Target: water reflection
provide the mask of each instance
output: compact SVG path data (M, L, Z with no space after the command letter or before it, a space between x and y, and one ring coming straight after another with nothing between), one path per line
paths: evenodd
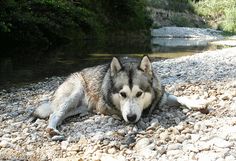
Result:
M166 45L167 43L160 39L153 39L152 42L143 40L133 40L124 39L120 40L114 40L105 42L93 41L74 42L74 43L65 45L58 48L47 51L41 52L43 51L20 52L8 53L2 54L0 61L0 88L5 88L14 84L29 83L27 82L38 81L46 77L57 76L63 76L67 75L72 72L80 70L83 68L99 64L102 64L110 61L111 57L115 56L120 57L140 57L147 54L154 59L157 60L161 58L170 58L177 57L185 55L190 55L197 52L204 50L208 48L208 46L188 46L187 48L182 46L174 46Z

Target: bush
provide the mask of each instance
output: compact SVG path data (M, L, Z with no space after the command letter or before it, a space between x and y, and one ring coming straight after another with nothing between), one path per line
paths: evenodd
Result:
M161 9L169 10L177 12L181 12L190 11L190 12L194 11L194 9L192 5L192 1L190 0L173 0L175 1L171 0L148 0L149 4L149 6L150 6Z
M236 1L234 0L220 0L222 1L216 0L201 0L201 1L194 3L193 2L195 9L196 13L197 13L201 16L202 16L207 20L210 25L228 32L236 32L236 21L235 23L236 15Z
M8 45L15 46L34 47L54 45L60 43L80 38L97 38L101 37L106 33L114 31L133 31L147 30L151 25L150 20L146 11L144 0L133 0L127 1L123 0L119 1L113 0L82 0L78 1L64 0L2 0L0 3L1 8L0 13L0 40Z
M172 23L173 24L174 24L178 27L193 27L193 25L188 18L187 18L183 16L172 16L170 19Z
M219 25L219 28L223 29L224 31L236 33L236 8L230 8L232 9L227 9L225 12L225 18L223 22Z
M24 0L19 1L11 0L6 0L2 1L1 0L0 23L1 38L9 43L17 44L19 45L36 46L40 44L47 44L59 42L63 40L68 40L72 38L74 33L84 34L88 31L92 31L95 25L91 19L94 17L93 13L85 9L79 8L81 7L76 7L72 4L66 1L46 0L34 0L30 1Z

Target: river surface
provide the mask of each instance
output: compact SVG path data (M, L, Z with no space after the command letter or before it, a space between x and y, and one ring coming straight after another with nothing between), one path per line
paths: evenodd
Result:
M65 76L70 74L70 73L78 71L86 67L92 66L109 62L113 56L122 57L141 57L144 55L149 55L149 57L155 61L162 59L174 58L187 55L191 55L206 50L211 50L219 47L214 46L210 46L206 44L202 45L195 45L191 46L187 45L173 46L152 43L152 41L129 40L125 39L126 40L121 40L104 42L92 41L74 42L70 44L60 46L60 47L46 51L40 52L39 51L27 52L27 54L23 52L14 51L14 53L9 53L0 54L1 57L0 62L0 88L7 88L11 86L18 86L32 82L36 82L52 76Z

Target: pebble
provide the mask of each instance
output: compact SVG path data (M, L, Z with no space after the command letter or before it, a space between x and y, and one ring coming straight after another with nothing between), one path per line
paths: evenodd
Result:
M146 129L147 126L146 123L141 120L138 122L138 127L141 129Z
M225 93L219 97L221 98L219 99L226 100L230 100L233 96L229 93Z
M181 143L185 141L186 140L186 136L182 134L181 135L177 135L176 137L176 141L179 143Z
M198 153L197 158L198 156L198 161L215 161L220 158L219 154L218 154L214 152L201 152L203 153Z
M96 132L95 134L91 139L95 141L99 141L105 138L105 136L104 132Z
M123 144L130 145L134 143L136 142L134 141L136 141L134 136L133 135L129 135L124 139Z
M109 148L108 151L109 154L113 154L116 153L117 150L113 147L114 148Z
M159 146L157 147L156 148L157 152L161 155L167 152L166 151L167 149L163 146Z
M231 111L236 112L236 99L234 100L233 100L230 106L230 110L233 110Z
M183 149L181 149L185 152L191 152L198 153L199 151L197 147L193 144L188 143L183 145Z
M181 132L181 134L185 134L193 132L192 131L192 129L186 128Z
M174 119L176 124L178 124L182 121L181 120L179 117L177 117L175 118Z
M9 148L14 147L14 144L11 143L5 140L2 140L0 143L0 147L3 148Z
M126 161L126 158L123 156L119 155L117 156L106 154L107 155L103 155L100 159L102 161Z
M177 125L176 128L179 132L180 131L184 130L185 126L184 125L180 123L180 124Z
M161 133L159 137L160 137L160 139L164 141L168 141L170 138L168 132L164 132L162 133Z
M225 161L235 161L236 159L234 156L230 155L231 156L227 156L225 157Z
M69 144L69 142L67 141L62 141L61 144L61 148L62 150L66 150Z
M68 151L79 151L80 149L80 145L74 144L72 145L71 145L68 147L67 148Z
M146 147L150 144L150 140L147 138L143 138L138 141L137 142L134 148L137 152L138 151Z
M211 140L210 141L212 144L220 148L228 148L234 145L232 144L234 143L225 140L221 138L217 137L218 138L214 138Z
M53 142L54 141L62 141L66 138L64 136L60 135L56 135L51 138Z
M168 150L166 154L170 156L175 155L180 156L184 153L183 152L182 150Z
M140 155L145 157L146 158L152 158L157 155L157 151L156 151L149 149L143 148L145 149L140 150L139 153Z
M198 150L201 151L206 151L210 149L211 148L211 144L212 143L208 142L201 141L196 143L197 147Z
M177 150L182 149L182 144L178 143L174 144L170 144L167 149L170 150Z

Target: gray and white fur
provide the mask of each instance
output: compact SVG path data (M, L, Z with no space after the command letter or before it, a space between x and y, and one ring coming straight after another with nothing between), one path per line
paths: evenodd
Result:
M46 131L52 136L55 135L61 135L57 128L65 118L90 110L98 113L109 114L115 114L121 116L126 122L133 123L137 122L141 117L144 110L149 108L150 114L156 107L160 107L166 104L172 106L176 106L183 105L191 109L194 108L200 108L206 103L198 100L191 100L184 97L179 97L166 93L161 85L161 83L158 75L153 72L152 65L148 56L144 56L140 62L122 62L114 56L110 64L102 65L85 69L69 76L58 88L55 93L51 102L45 103L38 107L34 112L34 116L41 118L45 118L49 117L49 123Z

